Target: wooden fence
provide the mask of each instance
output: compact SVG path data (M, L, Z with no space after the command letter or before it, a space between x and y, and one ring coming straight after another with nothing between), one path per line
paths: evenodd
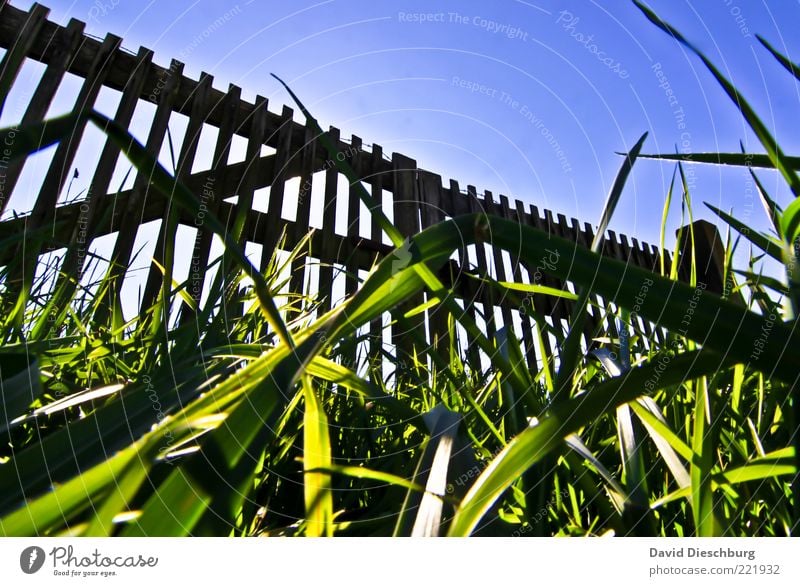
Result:
M143 100L156 106L146 142L147 151L158 156L173 114L188 116L188 126L177 157L176 175L200 196L204 205L234 229L241 243L253 242L263 244L262 269L285 229L288 249L309 231L312 186L324 180L324 206L322 228L315 231L310 241L311 259L319 262L318 278L313 288L331 305L335 270L345 270L347 294L357 289L358 275L391 249L383 243L378 223L362 209L355 189L338 190L338 173L310 128L294 121L292 108L283 106L279 114L268 110L268 99L258 95L253 104L241 98L241 89L233 84L224 92L212 87L213 76L203 73L197 81L183 75L183 63L173 60L167 68L153 63L153 52L143 47L134 53L121 48L121 39L111 34L100 40L83 34L84 23L74 19L63 27L47 20L48 9L36 4L27 13L3 2L0 11L0 46L6 50L0 65L0 95L7 95L27 58L47 66L22 116L22 126L42 121L66 73L83 78L74 106L92 108L103 86L122 92L113 120L129 128L136 106ZM0 222L3 235L27 234L23 273L16 279L27 288L39 255L49 250L65 249L61 273L80 276L92 241L103 235L117 234L110 256L121 269L113 277L119 292L141 224L161 221L154 258L163 262L165 237L171 210L168 200L151 188L146 177L138 175L130 189L113 194L110 183L120 152L111 142L104 142L86 197L66 204L58 198L71 173L72 164L85 129L76 127L71 139L58 144L31 213ZM419 168L415 160L396 152L388 156L377 143L368 148L357 135L344 140L333 126L327 132L379 202L392 210L395 224L407 236L449 217L480 210L539 228L588 246L594 237L591 225L486 191L480 193L470 184L464 190L455 179L444 183L439 175ZM526 311L472 279L458 277L454 285L467 311L480 316L490 337L504 326L514 327L530 363L545 358L532 339L538 325ZM454 276L464 271L529 282L535 269L489 247L477 246L469 259L462 256L449 267ZM659 249L609 230L603 246L603 253L647 269L659 268ZM448 330L443 314L430 310L411 319L413 323L393 323L393 341L409 350L403 331L424 332L425 343L435 343ZM203 124L218 128L211 170L191 173ZM193 248L190 280L203 283L213 240L206 231L198 230ZM564 324L569 309L565 301L538 295L533 297L538 315L556 328ZM0 188L0 213L6 209L24 164L1 164L4 178ZM300 189L293 219L282 218L287 180L299 178ZM153 264L143 291L143 304L153 300L161 287L161 273ZM234 135L247 140L245 162L226 164ZM346 199L347 230L342 234L335 230L337 198ZM252 209L256 192L270 187L267 212ZM310 263L299 263L291 284L297 290L303 286ZM0 265L5 265L18 249L0 250ZM700 266L701 276L718 274L718 265ZM195 228L197 218L178 216L178 224ZM359 236L359 222L370 226L369 238ZM713 251L716 230L706 238ZM262 155L263 144L275 150L272 154ZM560 285L547 276L541 284ZM377 342L381 336L377 323L373 330ZM190 291L198 299L202 286ZM237 203L223 201L237 194ZM6 282L7 288L15 282L12 274Z

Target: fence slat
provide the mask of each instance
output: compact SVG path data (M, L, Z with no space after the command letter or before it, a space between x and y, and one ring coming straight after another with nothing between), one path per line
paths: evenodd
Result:
M85 120L78 123L72 130L68 139L59 142L47 171L32 211L27 218L27 231L34 232L54 222L56 215L56 207L60 193L66 181L86 125ZM72 110L92 109L103 83L105 74L113 61L114 51L120 46L121 38L108 34L96 55L91 68L82 85ZM27 296L32 285L36 262L45 244L42 240L27 239L20 251L22 261L18 266L23 271L19 278L13 271L10 275L10 281L22 280L24 274L23 290ZM52 241L48 243L52 249L66 244ZM85 244L87 248L92 243L90 238ZM72 45L73 52L78 46Z
M56 290L70 282L69 288L63 290L65 297L70 297L82 275L90 243L93 238L99 235L98 224L109 218L97 218L97 213L100 206L115 196L106 196L120 150L110 139L106 138L95 172L90 183L85 201L80 204L80 214L77 221L72 223L72 230ZM141 46L138 53L140 63L131 73L130 83L123 92L113 120L122 127L127 128L130 123L146 73L151 61L153 52ZM113 206L109 206L107 210L113 210Z
M452 283L455 291L460 294L465 312L473 322L477 322L477 310L474 303L479 293L479 288L472 279L461 274L470 268L470 263L467 248L462 246L457 252L457 264L449 263L448 267L450 271L448 282ZM449 201L449 206L454 215L461 215L469 212L469 201L461 192L459 184L456 180L450 179L450 187L447 193L443 193L443 197ZM477 364L478 356L476 347L467 343L466 351Z
M369 350L370 372L380 380L383 380L383 361L381 352L383 345L383 321L381 316L370 321L369 328ZM371 211L383 211L383 196L384 174L379 170L383 162L383 150L381 145L372 143L371 166L372 172L369 178L370 192L377 206L377 210ZM375 213L371 213L371 239L373 244L381 244L383 237L383 231Z
M260 268L263 273L271 257L275 252L281 234L277 231L282 216L285 188L285 182L287 178L287 167L292 157L292 120L293 110L285 105L282 111L282 123L277 131L278 137L278 144L275 155L275 172L273 181L270 187L267 223L259 236L264 247L262 255Z
M175 171L176 176L180 181L185 181L191 170L198 147L204 120L208 111L208 95L213 81L213 77L203 72L193 98L192 111L180 149ZM173 207L171 201L166 201L155 249L154 258L166 269L168 260L164 257L169 239L174 249L176 233L177 210ZM154 263L150 267L141 305L143 309L149 307L156 297L162 286L163 277L161 272ZM199 297L199 287L197 291L190 289L190 295ZM190 263L194 261L194 255Z
M84 120L75 127L67 140L63 140L59 143L47 172L36 203L30 216L32 229L34 229L42 224L48 216L51 216L61 190L65 184L86 125ZM89 75L85 78L75 102L73 110L92 109L103 83L105 75L112 64L115 50L119 47L121 39L113 35L108 35L97 53Z
M305 139L300 151L301 167L300 184L293 232L290 236L293 246L306 236L310 228L311 199L313 184L314 163L316 156L316 147L317 143L314 129L307 123ZM302 293L308 270L308 256L304 253L297 258L293 263L290 289L295 292Z
M212 164L201 192L197 194L201 204L207 206L209 215L219 215L220 203L227 195L221 187L225 183L227 163L236 122L236 114L239 104L241 89L237 86L231 84L224 100L215 104L215 108L223 109L222 119L215 146ZM204 282L207 270L213 237L210 231L199 229L196 235L193 251L190 273L190 279L200 283ZM194 296L194 290L193 295L196 302L200 302L200 295ZM195 223L202 225L202 218L198 218Z
M124 214L119 223L119 232L110 261L111 274L109 292L110 299L95 312L95 319L101 323L107 319L112 308L121 317L120 291L131 259L134 242L141 222L132 220L142 217L149 192L148 172L138 171ZM172 104L183 69L183 63L173 59L169 72L172 72L163 83L163 89L159 90L158 103L145 146L146 150L154 157L158 157L166 132L172 108ZM162 202L164 197L153 190L152 196Z
M439 175L426 171L420 170L418 174L419 185L418 190L421 208L421 221L423 229L433 226L444 220L442 179ZM449 344L448 315L447 310L440 303L426 311L430 333L430 343L441 356L446 356Z
M321 259L326 259L320 263L319 278L319 293L321 297L321 309L323 313L331 309L332 303L333 264L337 258L338 251L333 243L333 237L335 232L338 173L334 165L330 163L327 167L325 179L324 201L322 235L322 246L319 252ZM338 129L331 126L328 132L330 140L338 145L340 133Z
M29 126L42 122L47 111L63 78L70 60L78 47L84 24L78 20L72 19L66 28L60 29L52 40L54 57L48 64L22 118L21 126ZM10 164L6 170L6 177L4 188L4 197L0 206L0 214L4 213L23 168L25 160L21 160Z
M402 235L407 238L419 232L419 200L417 189L416 171L417 167L416 161L398 153L392 153L392 163L394 184L393 195L394 223ZM424 333L424 319L422 315L417 315L410 318L404 318L403 314L414 307L422 303L422 294L417 294L397 308L392 313L394 323L392 329L392 338L397 351L397 357L402 362L408 362L414 351L414 343L411 337L411 333ZM398 256L400 260L395 262L404 262Z
M16 37L0 63L0 114L2 114L8 94L21 69L24 62L49 13L49 9L35 2L25 18L23 27L16 31Z
M251 215L259 167L261 160L261 149L266 136L266 118L268 103L268 99L258 94L256 101L256 105L250 125L250 132L247 145L245 162L247 166L237 189L239 197L237 207L237 219L234 223L233 234L243 247L248 240L255 240L255 234L246 231L247 216Z
M532 370L535 368L535 363L531 366L531 359L535 360L535 353L531 355L533 347L533 340L531 331L525 313L526 309L524 303L510 307L511 310L515 311L519 314L522 325L522 330L523 356L526 356L526 362ZM522 202L516 201L513 209L511 206L508 197L502 194L499 197L499 212L501 216L511 221L521 224L520 210L524 211ZM521 266L519 258L509 250L509 255L511 266L511 275L514 282L522 282ZM513 331L515 330L513 319L509 318L508 326ZM521 293L520 296L524 302L526 295Z
M513 331L513 322L511 314L511 309L506 295L501 295L491 288L489 289L490 297L493 306L499 306L503 322L502 326L497 327L498 332L503 327L508 327L509 330ZM507 281L506 273L501 249L492 245L493 262L495 271L494 279L498 281ZM497 215L503 215L503 209L495 202L491 191L484 190L484 204L488 214ZM492 319L495 320L495 312L492 306Z
M359 239L360 211L361 201L360 201L358 185L354 183L350 185L348 190L347 213L347 224L346 233L351 242L357 242ZM355 254L349 254L347 261L347 275L345 291L348 296L355 292L358 286L358 272L356 263ZM362 157L357 156L350 159L350 163L357 177L362 177L363 167L361 163ZM350 146L353 152L361 152L362 145L362 141L360 137L352 135Z
M639 246L638 241L634 238L631 246L629 243L626 235L622 234L620 236L623 249L630 259L630 263L636 266L642 266L645 264L643 254ZM651 336L653 332L651 325L648 321L643 320L643 331L646 336Z
M529 294L524 297L520 312L523 334L523 339L526 350L526 360L530 370L536 373L539 369L536 356L544 363L549 360L552 354L549 344L549 339L546 335L542 335L545 348L539 349L533 339L532 327L539 327L534 316L533 294ZM534 269L528 264L519 259L514 260L512 255L512 262L515 262L515 280L523 282L520 268L525 268L528 278L529 284L533 284ZM526 211L523 202L515 200L516 219L521 223L529 223L533 222L531 214Z

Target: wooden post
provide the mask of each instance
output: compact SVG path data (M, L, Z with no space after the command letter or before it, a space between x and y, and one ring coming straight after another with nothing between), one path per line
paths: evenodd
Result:
M417 189L417 166L416 161L397 153L392 154L394 223L403 236L407 238L419 232L420 225L419 204ZM424 321L421 314L406 319L402 315L422 302L422 296L418 294L396 308L392 315L395 322L392 328L392 338L398 364L410 363L414 352L412 332L424 333ZM400 269L407 262L408 246L404 244L405 250L400 249L397 262Z
M680 234L678 266L678 279L690 283L692 242L691 233L694 232L694 246L697 284L705 284L706 290L721 295L725 292L724 273L725 252L721 237L716 226L705 220L699 220L684 227L675 234Z

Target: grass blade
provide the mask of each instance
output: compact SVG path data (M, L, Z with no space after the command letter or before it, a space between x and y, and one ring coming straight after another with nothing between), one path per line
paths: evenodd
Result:
M324 409L308 376L302 376L302 382L305 401L303 452L304 479L304 493L307 519L306 535L310 537L333 536L333 502L329 475L321 472L312 472L312 470L329 467L331 463L331 450L327 418Z

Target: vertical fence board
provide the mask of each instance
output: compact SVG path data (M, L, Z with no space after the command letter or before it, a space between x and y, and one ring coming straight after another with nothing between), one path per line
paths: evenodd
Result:
M370 178L371 194L378 207L378 211L382 211L383 199L383 191L384 177L381 170L383 159L383 150L381 146L373 143L372 148L372 166L373 172ZM383 231L380 225L376 214L371 214L371 239L376 243L382 242L382 235Z
M420 170L418 174L419 185L418 189L421 208L421 225L423 229L433 226L444 220L442 180L439 175L426 171ZM445 356L449 345L448 316L447 310L440 303L426 311L430 334L430 343L440 356Z
M333 264L336 259L338 252L333 242L333 236L335 232L338 173L334 165L326 164L323 218L320 258L325 260L321 262L319 273L319 293L321 297L321 309L323 313L331 309L332 301ZM328 132L330 140L336 145L339 141L340 134L339 129L331 126Z
M297 209L292 238L294 243L298 242L308 234L310 223L311 198L313 183L314 162L316 157L316 138L313 128L307 124L305 128L305 135L303 144L299 153L301 164ZM307 256L304 252L292 265L291 290L302 294L307 272Z
M65 296L70 296L80 280L86 260L89 243L98 233L95 226L110 222L108 216L95 218L99 205L114 196L106 196L120 150L110 139L106 138L95 172L90 182L88 192L78 220L73 227L56 289L66 285L65 281L71 281L69 288L64 290ZM153 52L141 46L138 53L139 66L131 72L130 81L123 92L113 120L122 127L127 128L130 123L143 84L152 59ZM114 207L108 206L109 213Z
M43 224L48 217L52 217L60 192L66 182L75 155L87 122L83 121L73 129L68 140L63 140L59 143L47 172L37 200L30 217L33 230ZM108 35L96 55L89 75L85 78L75 102L73 110L91 109L94 105L109 67L113 65L114 55L122 39L113 35Z
M359 194L360 183L357 181L349 185L347 192L346 232L348 244L351 245L346 257L345 294L348 298L356 292L359 284L359 250L355 247L359 239L360 213L361 201ZM350 156L345 153L345 158L350 159L350 165L357 178L361 179L364 165L362 163L363 155L361 138L355 135L351 135L350 152L357 153L362 156ZM342 348L342 353L346 364L355 371L358 348L348 342Z
M381 145L373 143L371 156L372 174L369 178L371 195L378 208L370 211L383 211L383 192L384 176L381 170L383 163L383 150ZM383 345L383 327L382 318L379 317L370 321L369 327L370 355L371 372L382 380L382 358L381 353ZM378 245L382 242L383 231L375 213L371 213L371 239L373 244Z
M246 241L255 240L256 235L248 225L247 220L251 215L258 174L261 165L264 161L261 156L261 149L266 137L266 120L268 99L258 94L256 99L251 121L245 159L247 167L237 190L239 196L237 206L237 219L232 230L234 236L244 248Z
M513 321L511 315L511 310L506 296L493 288L489 288L490 298L492 302L492 318L495 319L495 314L494 307L499 306L503 322L503 325L513 331ZM502 252L499 247L491 246L495 271L494 279L498 281L507 281L506 273L503 260ZM503 215L503 209L495 202L491 191L484 190L484 204L486 208L486 213L494 215ZM500 330L499 326L496 330Z
M473 280L462 274L470 268L470 263L467 248L462 246L457 252L457 266L449 264L450 276L449 281L453 283L454 290L461 295L464 313L468 315L473 322L477 322L477 312L475 306L475 298L479 289ZM459 184L456 180L451 179L449 182L450 186L447 198L453 216L469 213L469 203L467 199L461 192ZM477 350L474 345L467 344L466 350L473 359L477 360ZM454 337L457 332L453 332Z
M260 236L264 249L262 255L260 268L263 273L271 257L276 251L279 239L281 236L280 231L285 189L285 182L287 178L287 169L292 156L292 120L293 110L284 105L281 116L281 123L278 129L278 143L275 155L275 169L273 181L270 187L269 202L267 216L267 221Z
M643 262L643 255L638 242L634 237L632 243L632 247L629 243L626 235L622 234L620 236L623 249L629 256L631 264L635 266L642 266ZM647 320L643 320L643 331L646 336L651 336L653 332L651 325Z
M79 44L84 24L78 20L72 19L66 28L61 28L53 40L54 50L54 57L48 64L22 117L21 126L29 126L42 122L47 111L63 78L70 60L73 56ZM6 208L24 166L24 159L10 164L6 170L6 178L4 188L6 196L1 203L0 208L0 215L4 212Z
M95 315L97 320L105 321L112 306L117 310L121 309L119 296L125 275L130 261L134 243L147 198L150 194L148 172L138 171L124 214L119 223L119 234L110 260L111 282L109 293L112 298ZM165 135L172 109L172 103L180 82L183 64L173 59L163 89L159 94L158 103L145 146L146 150L154 157L158 157ZM153 191L153 197L164 197Z
M197 196L200 200L201 204L206 206L209 214L217 215L222 201L227 195L224 190L228 157L230 152L232 138L235 130L236 116L239 106L241 89L237 86L231 85L223 100L214 106L222 110L222 120L217 137L212 163L212 167L206 175L206 180ZM206 275L213 237L210 231L201 229L197 233L193 250L190 279L203 283ZM194 302L199 302L200 298L193 293ZM202 218L197 218L195 223L202 223ZM224 270L221 266L219 270Z
M208 112L208 95L212 85L213 77L203 72L192 96L192 110L180 149L175 171L177 178L183 182L190 174L197 151L204 120ZM177 226L173 224L177 219L177 211L169 200L165 202L165 207L153 257L163 266L167 267L167 260L164 255L169 240L174 247ZM162 286L163 278L160 270L153 264L150 268L142 300L142 309L149 307L154 300ZM194 291L190 288L188 293L194 298L199 299L200 290ZM193 256L190 265L193 261Z
M477 288L476 297L481 300L483 309L482 313L486 329L486 335L491 340L495 339L497 332L494 316L493 308L488 306L487 301L492 298L487 292L488 287L481 282ZM481 243L476 243L474 247L478 269L478 273L481 278L489 276L485 245ZM478 198L476 188L471 185L467 185L468 200L471 213L483 213L486 211L485 206Z
M28 218L28 230L33 233L55 220L57 202L61 190L66 182L72 163L85 129L86 120L78 123L72 131L68 140L59 142L47 171L32 211ZM89 74L85 78L75 102L74 110L92 108L102 86L106 72L113 62L113 56L121 41L119 37L108 35L95 56ZM32 282L36 261L43 243L34 239L28 239L25 243L25 251L23 261L23 274L27 277L24 284L25 290L29 290ZM53 242L52 246L59 247L62 243Z
M16 37L0 63L0 114L3 112L7 95L18 75L35 39L38 35L49 13L49 9L35 2L30 10L23 26L18 32Z
M530 370L535 368L535 353L531 354L534 345L532 335L526 315L526 309L525 300L527 295L523 293L520 296L522 302L511 308L519 314L522 325L522 335L523 353ZM515 206L512 208L507 196L501 194L499 197L500 213L504 218L519 224L523 224L523 218L519 216L524 212L523 203L515 200ZM522 282L521 264L519 258L513 251L509 251L509 256L511 264L511 276L514 282ZM513 318L508 325L513 331ZM534 365L530 364L532 359L534 361Z
M523 299L520 311L520 318L522 323L523 339L525 345L527 365L532 372L538 372L537 356L543 363L549 360L551 353L547 336L542 336L544 348L538 348L538 344L534 341L532 328L538 327L534 315L533 294L527 294ZM522 282L521 268L525 268L529 283L533 284L534 271L535 269L521 259L515 259L512 255L512 262L515 262L515 278ZM525 206L520 200L515 200L515 218L521 223L532 223L532 215L525 210Z
M393 153L392 158L393 178L394 182L393 193L394 223L402 235L407 238L419 232L419 200L417 192L416 170L417 166L416 161L398 153ZM424 319L420 314L409 318L404 318L403 314L412 308L422 303L422 294L417 294L397 308L392 314L394 323L392 330L392 338L397 349L400 360L407 362L412 355L415 346L411 336L412 332L419 333L424 333ZM398 257L399 261L402 265L403 260Z

